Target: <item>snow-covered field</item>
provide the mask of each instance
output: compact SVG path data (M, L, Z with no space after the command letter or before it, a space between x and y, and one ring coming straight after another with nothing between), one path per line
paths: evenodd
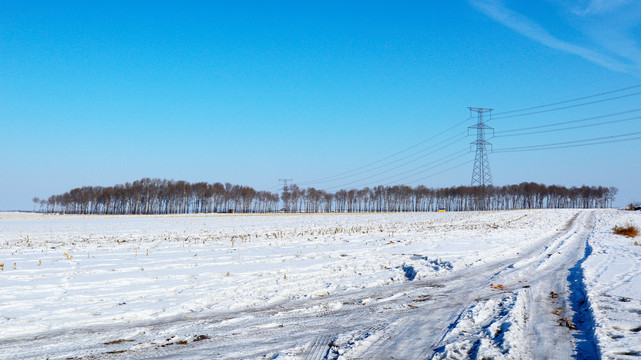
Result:
M543 358L636 358L641 355L641 247L633 244L635 240L611 234L615 225L634 224L641 229L641 213L612 210L535 210L525 211L441 213L291 215L131 216L70 216L0 213L0 359L346 359Z

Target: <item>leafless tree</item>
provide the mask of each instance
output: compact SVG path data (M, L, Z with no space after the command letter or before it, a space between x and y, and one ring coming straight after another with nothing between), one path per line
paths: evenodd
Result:
M43 201L34 196L34 212L39 203L41 211L86 214L162 214L224 212L262 213L279 211L279 203L282 198L285 212L343 212L388 211L392 212L411 211L435 211L441 209L452 211L490 210L545 208L594 208L611 206L618 190L613 187L594 186L568 187L556 185L546 185L530 182L512 185L479 187L459 186L444 188L430 188L420 185L413 188L404 185L378 186L371 188L340 190L333 193L313 188L302 189L294 183L281 195L265 191L257 191L251 187L218 182L211 184L204 182L192 183L181 181L144 178L133 182L106 187L88 186L72 189L64 194L54 195Z

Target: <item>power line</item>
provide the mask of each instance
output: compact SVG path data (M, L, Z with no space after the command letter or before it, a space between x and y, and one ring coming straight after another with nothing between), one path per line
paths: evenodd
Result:
M469 154L469 150L463 150L456 153L450 155L449 157L456 155L459 155L447 160L444 159L438 162L440 163L428 168L424 168L421 170L417 172L415 172L409 175L409 177L413 177L419 174L425 173L427 171L446 164L447 163L465 156L465 155ZM407 177L401 177L403 178L396 179L391 181L386 184L386 186L391 184L394 183L399 182L400 179L407 179ZM415 170L417 169L412 169Z
M438 151L451 145L458 141L459 134L453 136L427 147L422 147L428 142L450 131L467 122L471 118L468 118L436 134L382 158L364 165L326 177L304 181L300 185L308 185L332 182L343 179L353 178L361 175L370 174L351 183L368 180L415 162L432 154L417 156L442 144L447 144L435 151ZM498 115L514 114L509 116L494 117L495 120L526 116L579 107L640 95L641 91L574 104L570 103L604 96L634 89L640 88L641 84L604 92L561 101L498 113ZM580 128L598 126L640 119L641 116L576 126L545 130L527 131L548 128L569 124L616 116L641 110L640 108L632 110L575 120L509 130L497 131L498 137L521 136L542 133L568 130ZM540 145L517 147L513 148L497 149L494 153L517 151L528 151L548 149L560 147L582 146L621 141L629 141L635 139L620 139L622 137L631 136L637 133L629 134ZM382 180L397 178L402 175L412 172L420 168L422 170L409 176L413 176L443 165L442 161L458 154L455 153L429 163L439 163L432 167L425 169L425 164L384 178ZM398 158L398 156L418 147L423 148ZM329 189L344 187L348 185L330 187ZM619 139L614 140L602 141L605 139ZM456 140L446 143L452 139ZM558 105L571 104L564 106Z
M573 145L557 146L546 147L542 148L526 149L503 151L499 151L496 153L504 153L519 152L534 151L547 150L567 148L580 147L596 145L612 143L617 143L630 141L637 140L641 140L641 136L632 138L615 140L589 143Z
M379 172L371 176L376 176L386 172L394 170L411 163L417 161L445 148L449 146L466 137L465 135L458 134L422 150L420 150L397 160L403 160L431 149L439 145L456 138L456 140L450 142L444 146L439 148L435 150L429 154L423 155L414 159L400 164L392 168L388 169L383 172ZM366 173L384 168L393 164L385 164L380 166L348 175L332 178L334 179L305 183L301 183L301 185L309 185L326 182L349 178Z
M424 180L441 174L452 170L463 166L469 164L473 162L475 160L469 160L449 168L436 173L434 173L428 176L424 177L422 177L419 179L408 182L408 183L412 183L421 180L419 181L424 181Z
M359 167L346 171L330 176L318 179L313 179L301 182L301 184L309 184L313 183L328 182L325 180L336 180L336 178L364 169L390 159L396 156L421 145L450 131L463 124L470 119L468 118L442 131L419 142L405 148L397 152L380 159Z
M440 163L428 168L425 168L419 172L411 175L411 176L428 171L448 163L465 155L463 154L447 160L443 162L443 158L437 161L442 163ZM474 160L468 160L466 162L430 175L429 176L421 177L421 179L425 179L445 172L470 163ZM350 186L353 188L361 188L365 186L370 185L375 186L374 184L380 185L382 181L380 180L375 180L368 183L354 186ZM399 182L396 180L392 180L383 186L389 186L393 184ZM341 188L347 188L344 186L339 187L333 187L325 190ZM447 156L450 157L457 153ZM464 152L469 153L466 149Z
M371 180L376 176L381 175L388 173L390 171L380 172L375 175L359 179L350 183L338 186L334 186L328 188L330 189L341 188L345 187L349 187L349 185L353 185L355 183L367 181L372 182L381 182L387 180L400 174L404 174L419 169L424 168L425 165L433 164L444 160L450 157L458 154L462 152L467 152L467 150L463 150L452 154L450 154L440 158L421 165L417 167L410 169L400 173L395 174L391 177L387 177L380 179L375 180Z
M590 105L603 102L615 100L632 96L640 95L641 92L637 92L635 93L627 94L609 98L592 101L588 102L571 105L549 109L519 114L511 115L500 117L493 117L492 121L493 120L497 120L517 117L533 115L543 113L561 110L583 106Z
M606 122L601 122L594 124L579 125L575 126L568 127L556 129L527 132L514 134L502 135L497 135L494 137L508 137L535 134L554 132L574 129L592 127L597 126L601 126L609 124L622 122L641 119L641 115L637 117L633 117L624 119L608 121Z
M554 106L563 104L587 99L601 96L628 90L641 87L641 84L631 86L591 95L584 96L557 102L551 103L535 106L519 109L508 111L496 113L495 115L503 115L513 113L538 109L550 106Z
M444 161L450 161L461 156L450 159L449 158L463 152L468 152L468 150L463 150L452 154L448 155L414 168L405 171L401 173L396 174L380 179L372 180L372 177L362 178L354 182L348 184L344 184L339 186L334 186L326 188L325 190L335 189L349 187L354 187L353 183L368 181L369 183L382 182L391 178L396 177L400 174L404 174L417 169L423 169L419 173L432 169L439 166L444 164L437 164L430 168L425 168L425 164L426 165L443 162ZM410 175L413 176L414 174Z
M266 190L270 192L275 191L281 189L281 188L280 184L279 186L269 188Z
M395 179L390 182L397 182L397 179L401 179L406 177L405 174L412 173L408 176L413 176L417 174L423 173L427 171L464 156L470 152L464 148L463 150L456 152L439 159L408 170L377 180L378 184L389 180L390 179ZM425 165L436 164L431 167L426 168ZM420 169L420 171L416 172L415 171Z
M514 132L550 127L568 124L588 121L598 119L610 117L641 111L641 108L636 109L615 113L613 113L574 120L542 125L513 129L507 130L495 131L495 134Z
M576 146L580 146L578 144L616 138L627 137L641 134L641 132L634 132L632 133L624 134L593 138L573 141L545 144L526 146L508 148L498 149L495 150L494 153L508 152L519 151L519 150L524 151L528 149L533 150L541 150L549 148L553 148L557 146L561 146L573 144L577 144ZM626 139L629 140L634 140L632 139Z

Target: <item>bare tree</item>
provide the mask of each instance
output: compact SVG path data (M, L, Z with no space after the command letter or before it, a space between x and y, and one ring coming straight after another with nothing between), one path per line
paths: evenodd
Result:
M451 211L492 210L537 208L590 208L611 206L618 190L613 187L594 186L568 187L556 185L548 186L531 182L514 185L477 187L463 186L444 188L428 188L422 185L413 188L404 185L378 186L371 188L340 190L332 193L312 188L302 189L293 183L280 197L275 192L259 191L247 186L230 184L198 182L194 184L184 181L179 181L143 178L132 183L120 184L108 187L88 186L72 189L64 194L52 195L46 200L33 197L34 211L39 203L41 211L86 214L161 214L223 212L270 212L279 211L279 200L283 201L285 211L314 213L318 212L411 211L435 211L441 208Z

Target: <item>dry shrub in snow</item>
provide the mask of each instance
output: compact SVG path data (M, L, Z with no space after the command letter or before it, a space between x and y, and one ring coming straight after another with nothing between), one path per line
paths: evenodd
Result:
M635 226L631 225L628 225L624 226L616 226L613 228L613 232L618 235L626 236L632 238L636 237L639 233L639 231Z

